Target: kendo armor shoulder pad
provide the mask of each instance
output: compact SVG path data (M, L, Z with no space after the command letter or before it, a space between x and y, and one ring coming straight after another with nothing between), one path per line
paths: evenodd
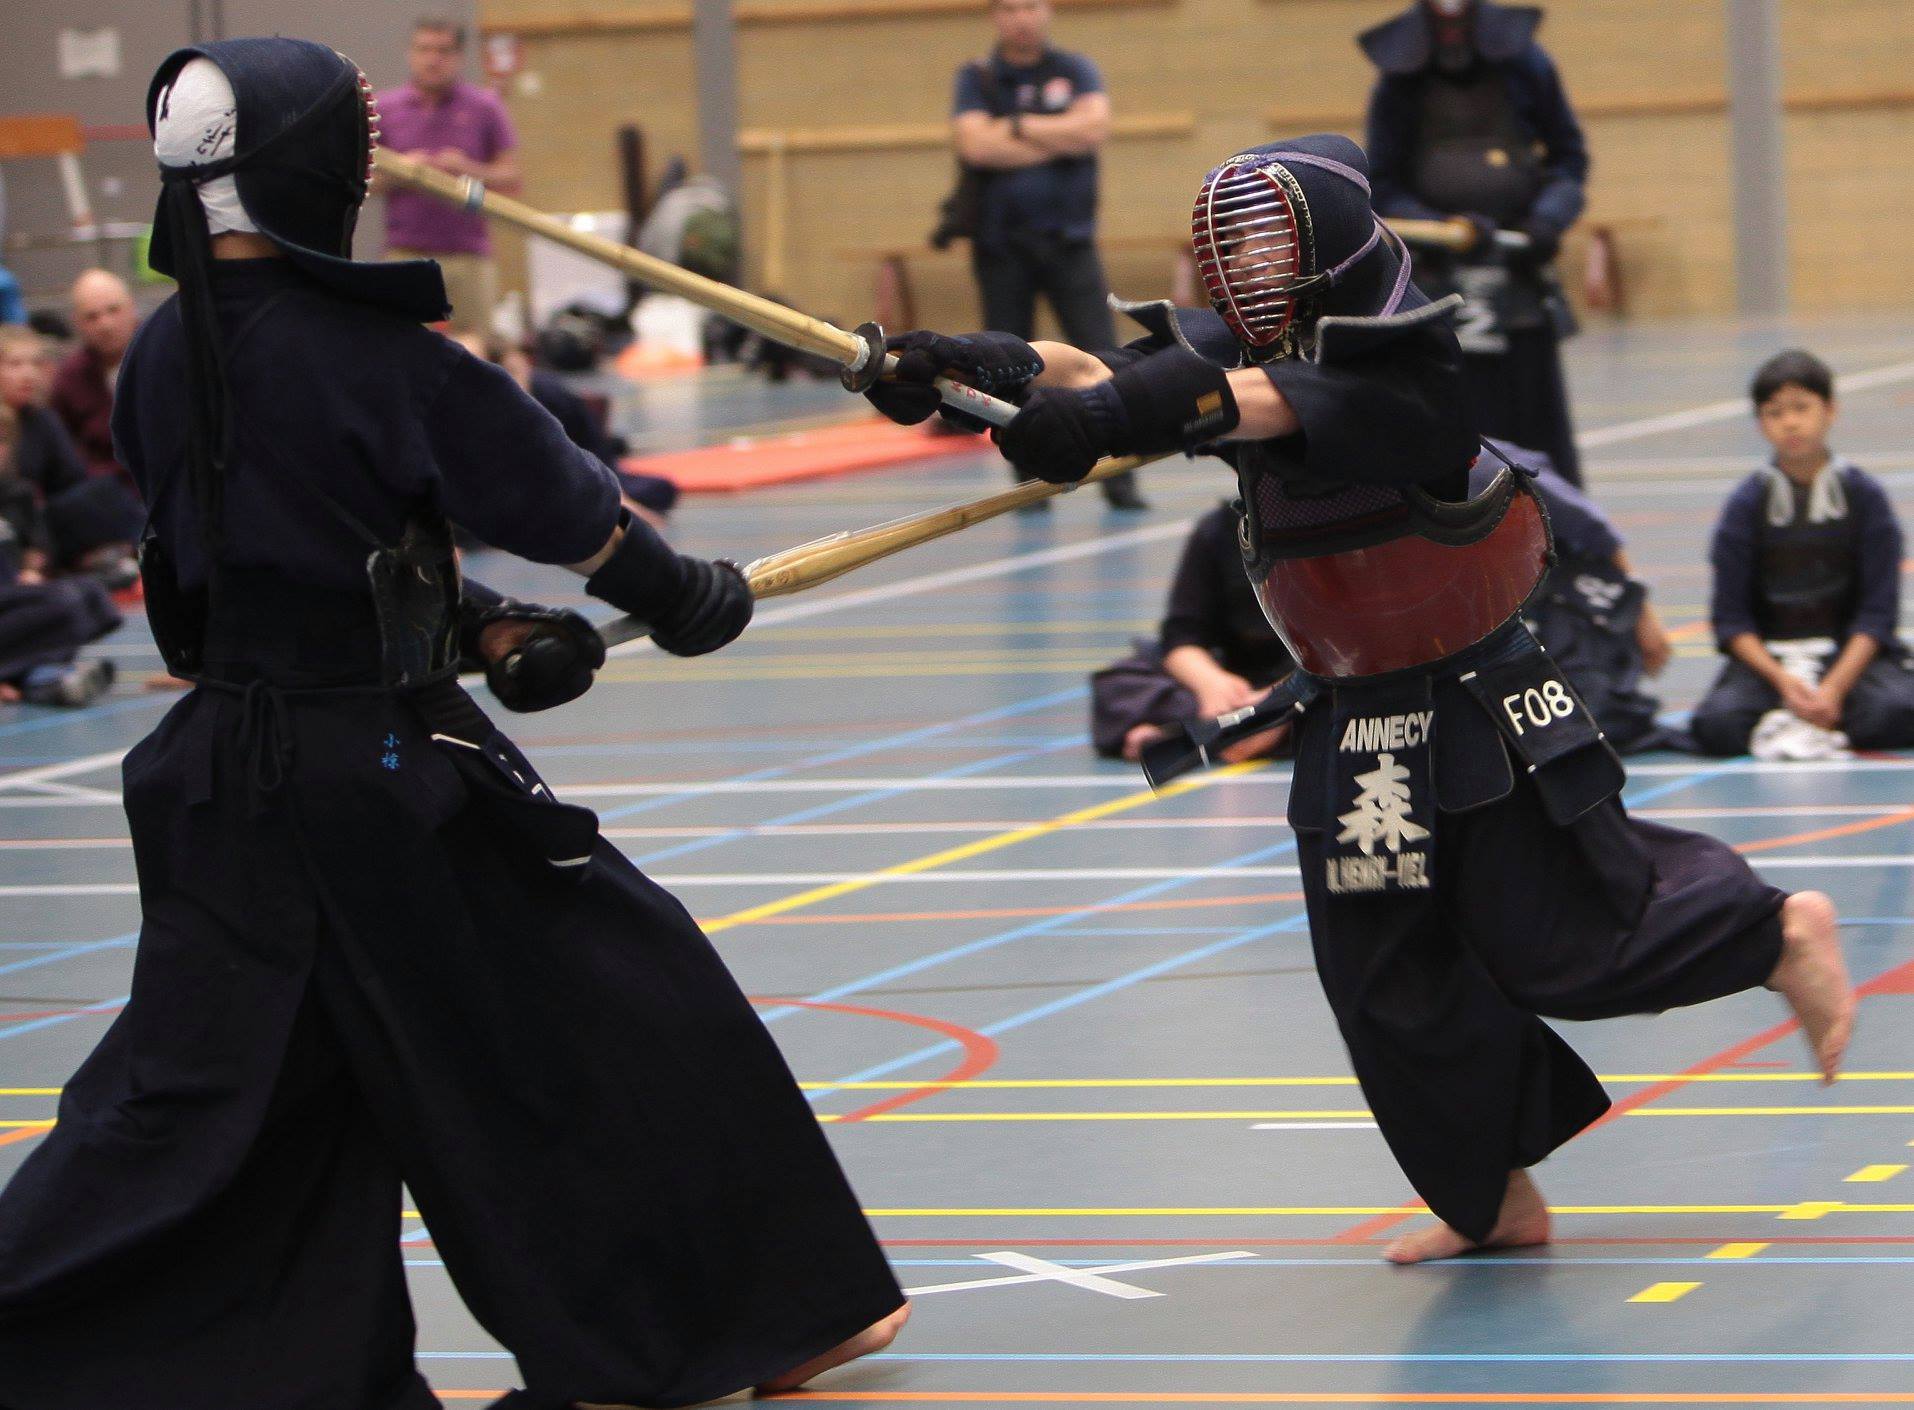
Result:
M1213 309L1180 307L1168 300L1130 302L1112 296L1109 301L1112 309L1130 318L1154 338L1179 345L1219 366L1233 368L1244 365L1243 349L1224 321Z
M1323 315L1316 325L1314 342L1305 355L1312 361L1321 364L1347 362L1369 354L1426 326L1448 322L1464 304L1460 295L1453 295L1388 316Z

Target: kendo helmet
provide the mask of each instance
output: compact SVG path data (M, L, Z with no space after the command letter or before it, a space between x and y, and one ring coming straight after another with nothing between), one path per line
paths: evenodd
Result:
M353 62L326 45L287 37L224 39L177 50L160 65L148 90L147 112L163 184L149 258L154 269L177 278L198 259L197 244L221 230L253 231L270 239L301 271L339 294L427 321L444 317L447 310L442 278L434 262L360 263L350 258L358 213L366 198L380 123L371 82Z
M1372 211L1366 157L1359 146L1345 137L1326 134L1270 144L1235 155L1208 173L1194 203L1191 231L1196 265L1212 305L1254 361L1295 354L1308 341L1316 321L1326 313L1372 317L1393 315L1401 304L1409 283L1408 252Z

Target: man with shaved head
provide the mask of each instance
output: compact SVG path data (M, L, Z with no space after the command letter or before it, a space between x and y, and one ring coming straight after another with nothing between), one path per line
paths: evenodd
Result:
M70 291L73 320L80 342L58 366L50 400L81 452L89 477L115 477L132 490L132 481L114 455L110 426L114 388L122 359L140 322L130 289L122 278L104 269L91 269L80 275Z
M97 573L114 588L129 587L139 579L132 555L147 513L137 485L113 452L113 392L119 381L121 361L141 319L125 280L105 269L90 269L72 282L73 323L81 343L63 358L53 376L53 393L47 403L64 424L86 468L86 480L47 504L47 524L57 565Z

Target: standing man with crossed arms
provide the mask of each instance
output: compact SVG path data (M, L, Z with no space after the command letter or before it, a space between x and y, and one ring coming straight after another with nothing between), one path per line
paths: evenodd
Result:
M1109 289L1094 242L1098 181L1097 152L1110 133L1110 104L1097 68L1087 57L1050 47L1051 0L990 0L998 41L989 58L964 64L957 75L952 133L959 162L985 174L971 256L987 328L1033 338L1037 295L1046 297L1069 343L1087 349L1113 348L1117 340L1108 302ZM1128 510L1146 509L1131 474L1105 481L1102 489L1111 507Z

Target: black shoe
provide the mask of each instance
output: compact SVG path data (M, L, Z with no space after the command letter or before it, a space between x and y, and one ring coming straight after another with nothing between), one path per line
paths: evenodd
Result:
M1038 515L1047 514L1052 511L1054 497L1047 497L1019 505L1015 512L1020 515Z
M1150 503L1140 495L1133 477L1129 475L1120 475L1105 483L1104 496L1109 507L1115 510L1127 512L1145 511L1150 508Z

